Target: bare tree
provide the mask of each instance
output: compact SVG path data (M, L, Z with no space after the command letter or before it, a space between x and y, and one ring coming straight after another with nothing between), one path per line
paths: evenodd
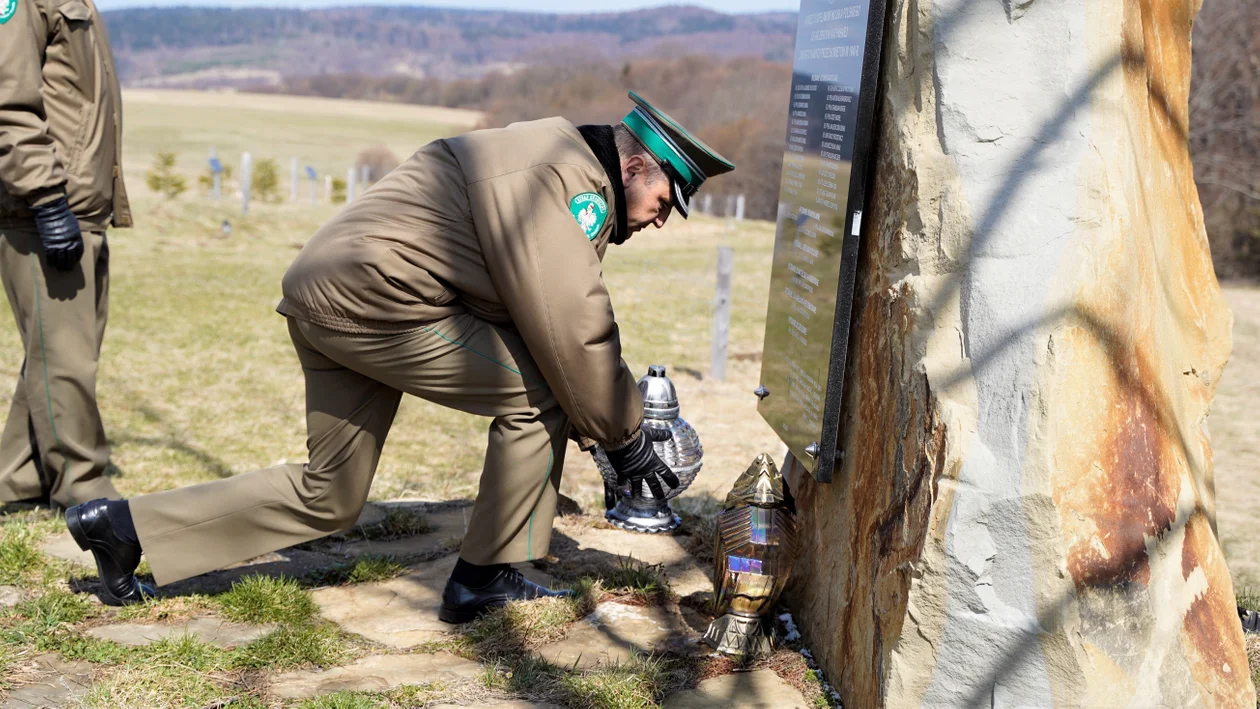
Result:
M1260 276L1260 70L1260 8L1254 0L1210 0L1204 4L1194 26L1189 141L1209 239L1218 276Z

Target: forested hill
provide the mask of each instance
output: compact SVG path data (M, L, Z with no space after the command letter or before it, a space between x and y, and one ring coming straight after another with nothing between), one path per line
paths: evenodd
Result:
M124 82L133 85L217 85L278 83L282 77L325 74L409 75L414 77L467 78L531 64L681 55L753 56L782 62L790 59L796 27L795 13L732 15L691 7L580 15L459 10L424 7L364 7L303 10L265 8L215 8L177 7L125 9L104 13Z

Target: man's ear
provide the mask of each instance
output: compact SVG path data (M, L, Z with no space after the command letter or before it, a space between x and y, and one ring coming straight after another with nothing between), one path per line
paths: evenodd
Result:
M634 177L643 175L646 169L646 162L644 156L640 154L629 156L623 164L623 181L630 182Z

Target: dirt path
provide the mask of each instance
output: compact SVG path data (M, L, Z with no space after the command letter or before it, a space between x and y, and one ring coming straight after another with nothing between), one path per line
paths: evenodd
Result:
M1224 289L1225 297L1234 314L1233 353L1222 378L1213 407L1209 425L1213 441L1218 505L1218 532L1237 590L1246 585L1260 591L1260 410L1260 326L1260 286L1227 285Z

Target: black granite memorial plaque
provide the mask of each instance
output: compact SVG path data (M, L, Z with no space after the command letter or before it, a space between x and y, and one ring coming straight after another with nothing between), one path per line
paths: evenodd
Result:
M821 482L830 482L837 458L841 400L867 168L872 135L884 21L884 0L802 0L799 19L761 378L759 410L797 458Z

